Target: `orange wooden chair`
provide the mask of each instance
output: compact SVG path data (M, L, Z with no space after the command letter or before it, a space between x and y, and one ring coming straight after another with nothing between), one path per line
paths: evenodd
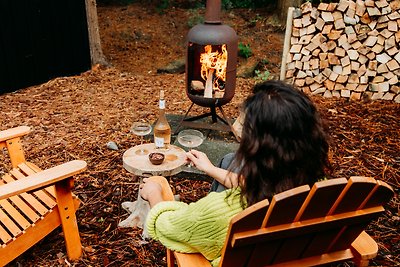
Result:
M267 199L246 209L237 215L231 220L219 267L241 267L272 266L276 267L291 266L313 266L349 260L353 260L357 266L368 266L368 262L377 255L378 248L377 244L364 230L369 223L384 212L384 205L390 200L394 193L391 187L385 183L372 178L360 177L353 177L348 180L344 178L321 181L316 183L311 189L306 185L283 192L274 196L270 205ZM167 256L168 266L174 266L175 259L179 266L197 267L211 265L201 254L187 254L174 252L167 250Z
M26 161L20 140L20 137L30 132L30 128L25 126L0 131L0 148L7 148L12 167L11 171L0 178L0 266L4 266L38 242L60 225L62 225L68 256L70 260L78 259L81 255L82 249L75 213L80 201L70 192L74 182L72 176L86 169L86 162L78 160L71 161L42 171L35 165Z

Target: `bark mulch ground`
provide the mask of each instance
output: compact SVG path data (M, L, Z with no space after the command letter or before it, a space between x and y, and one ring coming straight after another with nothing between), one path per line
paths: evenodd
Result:
M182 91L184 75L166 75L140 76L124 73L112 68L99 68L75 77L58 78L43 84L0 96L2 110L0 120L1 129L22 125L32 126L32 133L27 136L24 141L28 159L44 168L73 159L82 159L88 162L88 170L77 177L75 192L84 203L77 213L85 254L74 266L165 266L165 249L156 242L143 243L138 229L121 229L116 225L128 215L121 207L121 202L134 200L137 196L138 180L122 168L122 154L127 148L139 143L139 139L129 132L131 122L141 118L148 118L151 122L156 119L158 88L166 88L167 113L182 114L190 103ZM400 175L399 138L400 126L398 118L400 105L382 101L368 102L353 102L344 100L313 97L327 123L326 128L331 137L331 158L334 169L333 177L369 176L386 181L396 190L396 197L392 199L384 215L368 227L368 232L379 242L379 254L371 264L379 266L396 266L400 263L399 216L400 203L398 198ZM69 266L65 255L61 233L57 230L14 262L14 266ZM208 181L186 179L182 175L172 178L172 185L184 202L194 201L207 193L210 185ZM237 106L245 96L249 94L254 81L250 79L239 79L236 95L231 103L227 104L227 113L232 117L237 116ZM116 142L120 149L116 151L107 149L106 144L110 141ZM0 154L1 168L5 169L4 154Z
M44 84L0 95L0 130L21 125L32 126L32 133L23 139L28 159L44 169L72 159L81 159L88 162L88 171L76 177L75 192L82 201L82 205L77 214L84 252L82 259L70 264L66 257L61 230L57 230L13 262L11 266L165 266L165 250L157 241L143 242L140 229L117 228L118 223L129 215L121 208L121 202L136 200L139 180L123 169L121 156L125 150L141 141L128 131L133 121L144 118L154 123L157 113L159 88L165 88L168 114L183 114L191 104L185 94L185 78L183 74L156 74L157 67L183 56L183 43L188 20L195 18L191 10L170 9L160 15L138 4L122 7L99 7L99 18L104 52L113 67L96 67L80 76L56 78ZM331 159L333 167L333 177L368 176L383 180L390 184L396 191L383 216L369 225L368 231L379 244L379 254L370 264L376 266L400 266L400 201L398 195L400 187L400 145L399 141L400 125L399 121L400 105L386 101L362 102L349 101L345 99L327 99L317 96L312 96L326 122L326 129L331 138ZM234 27L243 42L251 44L256 57L262 58L274 77L278 76L282 45L282 32L276 32L269 17L260 11L243 10L222 15L224 20ZM171 178L171 184L184 202L194 201L207 194L210 184L207 180L191 179L182 175ZM238 117L238 105L250 94L251 89L258 77L246 79L238 78L234 99L223 108L229 117ZM4 153L0 151L0 173L9 167ZM108 149L106 143L113 140L119 147L118 151ZM194 112L204 112L199 106ZM352 266L347 262L343 266Z

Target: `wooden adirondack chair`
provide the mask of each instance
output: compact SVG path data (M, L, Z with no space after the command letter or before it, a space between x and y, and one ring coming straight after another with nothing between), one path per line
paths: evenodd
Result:
M291 266L313 266L349 260L353 260L357 266L368 266L368 262L377 255L378 247L376 243L364 230L367 225L384 211L383 205L387 203L394 194L392 188L384 182L364 177L353 177L348 180L344 178L322 181L315 184L311 190L307 185L283 192L274 196L269 206L268 200L262 201L244 210L232 219L230 225L221 258L220 267L241 267L272 266L276 267ZM187 254L174 252L167 250L167 257L168 266L174 266L174 260L179 266L198 267L211 265L201 254Z
M38 242L60 225L62 225L68 256L71 260L77 259L81 256L82 250L75 213L80 201L72 195L71 190L73 183L72 176L86 169L86 162L77 160L71 161L43 171L30 162L26 162L20 141L20 137L30 132L30 127L22 126L0 132L0 148L7 148L11 162L12 170L0 178L0 266L4 266Z

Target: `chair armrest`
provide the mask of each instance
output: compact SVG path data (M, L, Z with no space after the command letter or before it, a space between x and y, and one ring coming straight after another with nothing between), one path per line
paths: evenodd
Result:
M52 185L60 181L70 177L81 172L81 171L85 170L87 165L85 161L77 160L71 161L42 171L28 176L22 179L17 180L13 182L5 184L0 186L0 200L8 198L11 196L20 194L24 192L34 190Z
M364 231L363 231L355 240L351 245L351 249L355 258L356 258L363 261L366 260L372 259L376 257L378 250L378 246L375 240L369 235Z
M23 136L29 133L30 131L30 127L26 126L18 126L20 127L11 128L6 130L0 131L0 142L2 142L11 139Z
M198 253L185 253L173 252L178 266L183 267L188 267L192 266L201 267L211 267L211 264L202 254Z

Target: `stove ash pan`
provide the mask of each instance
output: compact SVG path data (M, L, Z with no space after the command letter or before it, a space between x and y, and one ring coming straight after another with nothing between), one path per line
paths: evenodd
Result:
M190 100L194 103L204 107L219 107L227 103L233 98L235 89L236 79L237 52L238 42L238 38L235 32L231 27L221 24L217 18L215 21L196 25L189 32L187 37L186 70L186 93Z

